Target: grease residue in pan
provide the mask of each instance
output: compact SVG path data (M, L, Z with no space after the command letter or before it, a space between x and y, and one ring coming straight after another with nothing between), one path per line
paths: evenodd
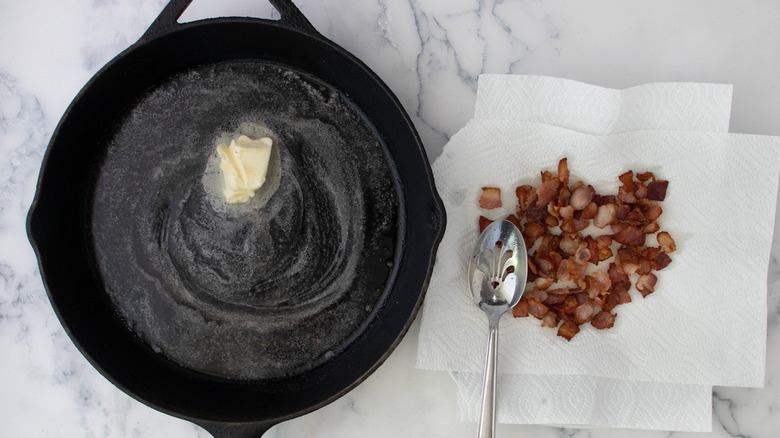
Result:
M315 79L285 67L259 62L233 62L202 67L179 75L156 87L131 109L110 140L96 188L92 217L95 252L108 294L125 323L153 349L177 363L197 371L235 379L273 378L298 373L338 353L375 310L391 275L396 254L400 203L394 170L381 139L359 111L337 91ZM251 202L244 205L224 205L214 151L217 143L239 133L272 136L274 144L268 180Z

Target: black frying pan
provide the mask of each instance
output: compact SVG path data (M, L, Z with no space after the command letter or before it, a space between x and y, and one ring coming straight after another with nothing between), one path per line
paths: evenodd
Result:
M63 116L46 153L34 202L28 217L28 231L52 305L73 342L104 376L136 399L166 413L195 422L218 436L258 436L275 424L321 407L351 390L381 364L405 334L421 304L444 225L444 211L435 190L424 149L409 118L388 88L363 63L320 35L289 1L272 1L282 20L214 19L180 25L176 22L190 0L171 0L140 41L111 61L84 87ZM251 204L231 209L217 203L211 180L214 141L241 133L272 136L276 147L268 182Z

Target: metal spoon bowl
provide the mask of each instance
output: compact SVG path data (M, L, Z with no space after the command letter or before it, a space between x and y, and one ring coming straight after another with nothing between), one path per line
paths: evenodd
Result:
M486 313L489 321L489 333L485 372L483 385L478 438L493 438L495 427L495 394L496 388L495 377L497 364L498 326L501 316L517 304L523 294L526 283L528 266L526 245L521 233L513 223L506 220L500 220L492 223L483 231L475 245L473 255L469 263L469 282L473 298L478 307Z

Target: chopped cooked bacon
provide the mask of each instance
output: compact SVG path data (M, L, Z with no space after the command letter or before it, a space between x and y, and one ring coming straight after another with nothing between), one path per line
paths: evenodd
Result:
M548 327L552 328L558 326L558 316L555 312L551 311L548 311L542 319L542 324L541 322L542 327Z
M532 301L528 301L528 313L538 319L542 319L546 314L549 308L542 303L531 300Z
M651 172L644 172L646 173L641 173L636 175L637 178L640 182L645 183L649 180L651 180L655 181L655 175Z
M559 161L558 166L558 177L560 181L564 187L568 185L568 182L570 174L567 163L567 158L564 158Z
M572 191L571 196L569 200L569 205L575 209L573 210L583 210L591 201L595 193L595 189L591 186L587 186L585 187L580 187Z
M581 324L590 321L594 314L597 309L591 302L586 302L581 304L574 309L573 315L573 319L576 323Z
M658 252L658 253L653 260L653 269L660 270L664 268L670 264L672 260L665 252Z
M611 313L607 311L602 310L592 318L590 322L592 326L598 329L604 329L611 328L614 324L614 322L616 315Z
M522 232L523 236L532 244L538 239L543 236L546 231L546 229L543 225L536 222L528 222L525 228ZM529 247L532 245L528 245Z
M514 190L518 201L514 213L506 217L522 231L528 250L528 286L520 302L513 309L513 315L520 317L531 315L541 320L544 327L559 327L558 334L568 340L579 332L579 325L589 321L598 330L612 327L617 316L611 311L617 306L631 301L632 278L636 280L633 286L644 296L654 292L657 277L653 272L664 268L672 262L669 254L677 248L669 232L659 232L663 209L659 203L665 199L669 181L657 180L653 172L635 173L629 170L618 177L620 184L616 194L602 195L581 180L570 185L569 161L565 158L558 162L557 175L548 170L541 171L541 186L521 185ZM500 188L484 187L479 206L486 209L500 208ZM590 223L603 231L608 225L610 233L598 236L582 235ZM654 235L659 247L646 247L646 235ZM589 263L598 266L602 262L608 262L608 268L589 271ZM482 229L492 221L480 216L479 224Z
M582 211L580 218L583 219L594 219L597 215L599 207L595 202L591 201Z
M512 313L514 317L527 317L529 314L528 309L529 311L529 301L525 300L521 300L512 308Z
M629 170L623 174L618 177L618 178L623 184L621 188L624 193L633 193L635 189L635 184L633 180L633 171Z
M570 320L565 320L558 329L557 335L562 337L568 341L570 341L580 330L578 324Z
M609 225L618 223L617 214L618 209L617 205L611 203L607 203L609 204L604 204L598 207L598 209L595 219L594 217L593 225L598 228L602 229Z
M547 277L539 277L535 279L534 283L534 287L541 290L545 290L549 288L554 282L553 278Z
M529 185L523 185L516 188L515 192L518 200L518 207L524 210L533 202L535 202L535 191L533 187Z
M647 199L658 201L662 201L665 199L668 186L668 181L662 180L655 180L647 185L648 192L647 195Z
M562 236L559 243L559 248L568 255L572 256L576 253L580 243L582 240L579 234L570 233Z
M664 231L665 232L659 232L656 237L659 245L662 251L668 254L674 252L676 249L676 245L674 240L669 233Z
M501 195L501 191L499 188L491 187L482 187L482 193L479 199L479 204L480 208L487 209L493 209L502 207Z
M640 275L636 282L635 286L638 291L645 297L654 291L654 287L657 281L657 277L651 273L649 273L644 275Z
M645 200L640 204L641 210L645 220L649 222L653 222L657 220L661 215L663 211L660 205L655 201L649 200Z
M632 226L628 226L612 235L613 240L624 245L635 246L639 246L644 245L645 241L645 234L639 229Z
M561 182L556 179L551 179L542 183L542 185L536 190L537 196L536 206L540 207L544 206L545 207L556 197L560 188Z

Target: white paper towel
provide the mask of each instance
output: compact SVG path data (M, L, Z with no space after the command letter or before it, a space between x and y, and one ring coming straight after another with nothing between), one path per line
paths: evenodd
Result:
M569 81L535 77L482 77L480 83L476 114L504 120L474 120L451 140L433 169L450 217L423 312L418 367L453 371L464 399L476 399L483 363L485 319L471 303L465 281L465 262L476 235L477 200L482 185L498 185L505 189L505 214L514 208L513 188L520 183L538 184L538 170L554 167L560 157L568 156L572 177L585 179L602 191L617 191L616 177L628 168L653 171L672 182L661 224L675 236L679 246L672 265L660 273L656 294L619 308L616 326L607 333L586 328L568 344L552 330L540 328L536 319L503 320L499 368L501 373L516 373L510 381L522 391L526 409L516 409L518 398L499 396L499 421L527 423L560 423L681 430L705 430L710 427L710 385L762 385L763 379L766 265L771 237L777 177L777 140L766 137L653 131L593 136L537 123L519 123L514 120L525 118L600 134L644 128L726 130L731 86L700 84L651 84L620 92ZM742 312L732 312L729 286L715 281L726 263L733 263L734 249L746 253L740 263L753 266L751 274L740 276L739 290L753 291L740 299ZM723 204L731 190L743 191L750 186L753 200L765 203L743 217ZM617 394L636 403L620 403L617 410L600 410L592 403L563 403L555 393L583 395L610 407ZM609 114L611 122L600 126L583 122L579 112ZM732 147L748 148L767 155L736 154ZM723 229L730 229L739 236L719 242ZM686 409L676 409L656 394L665 394ZM556 113L545 97L558 101L565 109ZM732 253L710 249L723 246L732 247ZM740 334L728 329L732 323L742 327ZM736 227L728 226L729 219L741 219ZM743 177L741 171L764 168ZM474 417L473 409L466 407L467 417ZM744 182L748 177L755 178L753 186ZM702 267L703 261L722 264ZM731 167L732 154L739 157Z

